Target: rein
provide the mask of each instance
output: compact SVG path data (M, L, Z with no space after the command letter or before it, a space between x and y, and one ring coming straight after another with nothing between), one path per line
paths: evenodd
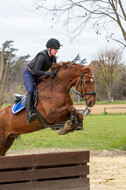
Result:
M85 87L84 84L83 80L83 76L87 76L91 78L93 78L93 76L86 74L82 74L81 72L80 78L77 85L75 90L76 94L83 98L87 95L92 95L90 96L86 99L84 100L86 101L92 97L92 96L96 96L96 93L94 92L87 92ZM45 89L49 86L51 86L51 96L50 97L44 96L47 98L52 98L52 85L55 81L56 80L52 81L52 77L51 79L51 83L46 85L42 90L43 92L44 90ZM60 80L56 77L55 78L55 79L69 89L70 89L70 87L64 83L64 82ZM77 89L80 84L81 88L81 94ZM83 93L82 87L83 88L85 92Z
M56 77L55 79L68 88L71 89L71 88L62 81L60 80Z
M48 84L41 90L43 91L49 86L51 86L51 96L49 97L48 97L44 95L43 96L47 98L51 98L50 99L52 98L52 85L55 81L55 79L52 83L52 77L51 80L50 84ZM56 77L55 78L56 80L65 86L70 89L70 87Z
M49 97L48 97L44 95L43 96L47 98L51 98L50 99L52 98L52 85L55 81L56 80L52 81L52 77L51 80L50 84L48 84L41 90L44 91L47 87L51 86L51 96ZM64 82L60 80L56 77L55 78L55 79L66 87L70 89L70 87L64 83ZM57 70L55 72L57 75Z
M44 91L47 87L51 86L51 96L50 97L43 95L45 97L51 99L52 97L52 85L55 81L54 80L53 82L51 77L51 82L44 87L41 91Z

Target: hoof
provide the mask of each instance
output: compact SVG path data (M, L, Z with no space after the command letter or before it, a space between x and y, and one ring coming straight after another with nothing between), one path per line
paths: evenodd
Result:
M71 125L71 123L69 119L65 124L64 127L60 128L59 132L57 133L60 135L64 135L70 133L68 132L73 132Z
M58 135L63 135L68 134L67 130L64 128L60 128L59 133L58 131Z

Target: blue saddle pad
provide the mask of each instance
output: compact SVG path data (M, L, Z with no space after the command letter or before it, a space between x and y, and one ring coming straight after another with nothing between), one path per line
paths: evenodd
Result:
M16 99L15 102L18 102L14 104L12 108L12 113L15 114L19 113L20 111L26 108L26 101L27 93L23 95L17 94L15 94ZM39 96L37 88L34 88L34 96L33 97L34 107L36 107L38 100Z
M18 103L13 105L12 109L12 113L15 114L16 114L25 108L22 104L22 100L21 99Z

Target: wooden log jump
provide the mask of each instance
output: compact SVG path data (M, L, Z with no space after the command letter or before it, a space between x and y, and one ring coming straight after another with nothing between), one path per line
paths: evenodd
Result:
M54 125L50 128L53 130L58 130L62 127L63 127L65 123L59 124L61 123L59 123ZM83 130L83 123L80 123L76 129L77 130Z
M89 178L86 176L89 175L89 167L86 162L89 162L89 151L80 151L78 152L72 152L54 153L38 154L30 155L14 156L0 157L0 190L89 190Z

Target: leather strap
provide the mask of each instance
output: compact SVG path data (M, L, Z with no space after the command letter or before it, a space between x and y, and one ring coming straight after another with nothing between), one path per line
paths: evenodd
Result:
M46 128L51 127L53 124L48 123L37 109L38 108L34 108L35 110L36 115L38 119L45 129Z

